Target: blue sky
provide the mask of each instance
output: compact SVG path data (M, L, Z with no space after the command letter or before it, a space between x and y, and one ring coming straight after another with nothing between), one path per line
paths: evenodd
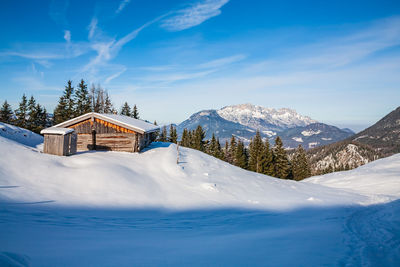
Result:
M23 93L33 95L52 112L67 80L71 79L75 85L82 78L89 83L99 84L109 91L115 106L119 108L124 101L137 104L142 118L164 122L181 122L193 113L203 109L218 108L231 104L248 103L277 108L288 107L322 122L358 130L375 122L400 104L400 1L263 1L215 0L171 1L162 0L82 1L29 1L5 0L0 3L0 80L0 101L8 100L15 108Z

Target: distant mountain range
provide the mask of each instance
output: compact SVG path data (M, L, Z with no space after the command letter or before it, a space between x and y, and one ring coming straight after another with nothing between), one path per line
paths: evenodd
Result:
M375 124L359 133L339 142L309 150L308 153L310 157L311 165L314 174L322 173L334 170L352 169L382 157L386 157L400 152L400 106Z
M308 149L342 140L355 134L350 129L342 129L318 122L307 116L300 115L294 110L286 108L279 109L267 108L250 104L243 104L239 105L227 106L217 110L204 110L191 115L188 119L177 125L177 130L179 134L186 128L193 131L200 124L206 132L206 139L209 139L213 133L219 138L222 143L230 139L233 135L248 144L257 131L260 130L261 136L268 139L272 144L277 135L281 137L286 148L294 148L301 144L304 148Z

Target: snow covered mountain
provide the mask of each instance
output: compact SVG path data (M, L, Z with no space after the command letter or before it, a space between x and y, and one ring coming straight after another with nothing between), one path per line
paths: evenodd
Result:
M278 109L270 108L249 104L242 104L238 105L227 106L217 111L218 115L229 121L236 122L254 129L258 129L261 131L280 131L284 129L291 128L298 126L305 126L312 123L316 123L317 122L309 117L298 114L295 110L284 108Z
M77 266L188 265L192 266L235 265L317 266L340 265L397 266L400 262L400 225L400 155L382 159L354 170L309 178L300 182L277 179L238 168L198 151L181 147L178 152L175 145L167 143L154 143L144 153L98 152L81 153L68 157L62 157L40 153L40 149L29 147L0 135L1 154L0 161L0 266ZM177 165L177 152L180 157Z
M194 130L200 124L206 132L206 139L210 139L213 132L218 138L219 136L221 144L230 139L232 135L242 140L245 144L249 143L251 138L255 135L256 131L260 130L261 137L269 139L272 144L278 134L282 139L285 147L290 148L295 148L300 144L306 149L339 141L344 139L354 134L351 130L343 129L317 122L311 118L299 114L294 110L285 108L279 109L268 108L247 104L228 106L218 110L204 110L194 114L177 126L177 130L180 135L185 127L190 130Z

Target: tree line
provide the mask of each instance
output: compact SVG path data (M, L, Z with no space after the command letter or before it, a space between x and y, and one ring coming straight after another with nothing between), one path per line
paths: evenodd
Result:
M118 114L117 110L114 106L108 92L99 85L98 86L92 85L90 91L83 78L78 85L74 87L71 80L68 81L61 96L60 96L52 116L48 113L44 106L40 105L32 95L29 100L24 93L18 107L16 110L12 110L11 105L5 100L0 109L0 121L30 130L39 134L42 129L65 121L87 113L92 112L111 114ZM119 114L128 116L139 119L139 112L136 103L132 108L126 101L121 108Z
M301 145L289 156L283 145L281 138L278 136L275 140L275 144L271 148L268 140L263 141L259 131L257 131L255 136L251 139L248 147L245 146L244 142L234 136L231 137L230 142L226 141L224 147L221 146L219 139L213 133L210 140L205 140L206 133L200 125L194 130L189 130L185 128L182 133L180 142L178 139L176 128L170 124L169 135L166 126L162 127L158 136L158 141L176 143L182 146L187 147L201 151L241 168L279 178L286 179L301 180L311 176L311 169L309 161L305 151Z

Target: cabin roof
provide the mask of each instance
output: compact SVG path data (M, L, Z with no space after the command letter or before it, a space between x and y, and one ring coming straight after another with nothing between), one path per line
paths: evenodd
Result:
M123 115L109 114L103 114L92 112L85 114L67 121L61 123L54 126L55 127L67 127L92 117L104 120L122 127L133 130L140 133L144 133L153 132L159 130L159 127L155 125L139 119L137 119Z
M65 135L69 133L74 132L74 129L68 128L54 127L51 127L44 129L39 133L44 134L50 134L61 135Z

